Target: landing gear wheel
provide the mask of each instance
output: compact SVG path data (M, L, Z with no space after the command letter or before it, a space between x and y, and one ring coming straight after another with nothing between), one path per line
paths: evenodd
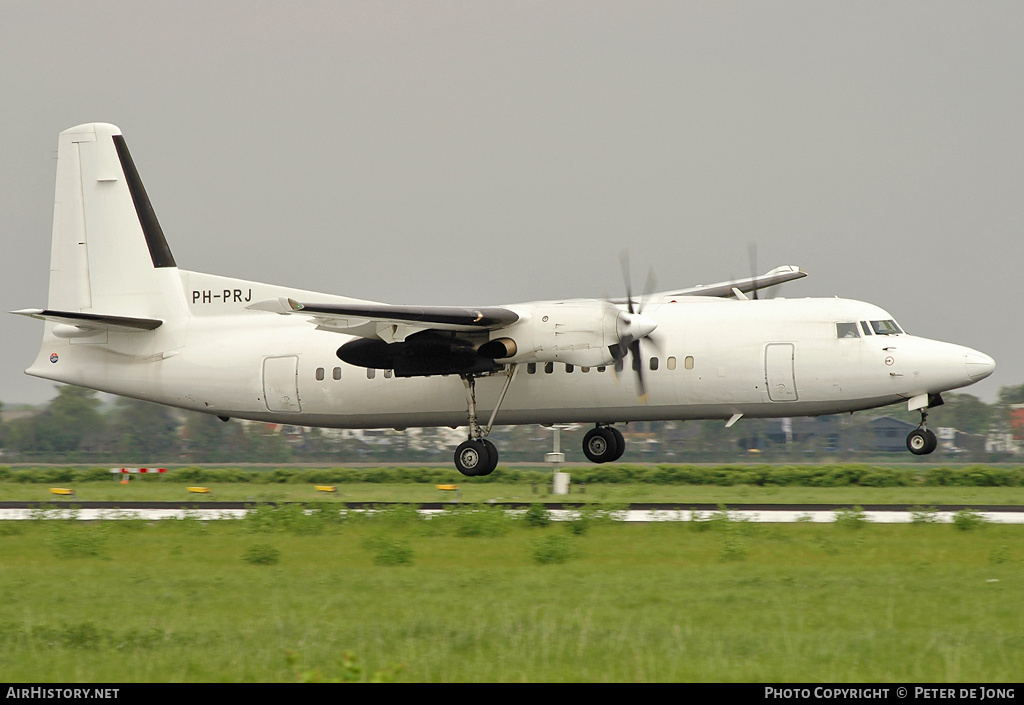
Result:
M625 451L625 442L622 433L613 427L608 427L608 430L614 435L616 442L616 450L615 452L608 462L613 462L619 460Z
M496 446L490 441L486 439L480 439L480 441L486 448L488 453L489 459L488 463L483 468L478 470L477 476L485 476L491 474L497 465L499 456Z
M497 451L494 452L493 465L490 450L487 443L482 439L470 439L459 445L455 451L454 460L456 467L463 475L471 477L489 474L497 463Z
M909 451L916 455L924 455L929 454L935 450L938 444L937 438L933 432L927 429L918 428L910 433L907 438L906 444Z
M583 441L583 451L588 460L595 463L604 463L612 460L619 456L624 448L624 441L620 450L619 438L613 429L606 427L595 427L586 434Z

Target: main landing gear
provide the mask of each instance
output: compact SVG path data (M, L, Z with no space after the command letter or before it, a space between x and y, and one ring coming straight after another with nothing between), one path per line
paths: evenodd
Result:
M622 434L612 426L598 424L595 428L588 431L583 440L583 451L585 455L591 462L598 463L612 462L618 460L622 455L625 449L625 442Z
M921 422L918 428L913 431L908 435L906 443L908 450L915 455L926 455L931 453L937 448L938 442L935 433L927 428L927 409L921 409Z
M459 445L455 453L455 464L460 473L466 476L483 476L488 475L495 469L498 459L498 452L493 443L485 438L468 439Z
M496 468L498 461L498 451L494 444L486 438L494 424L495 418L507 392L518 370L518 365L511 365L506 371L507 379L485 428L480 425L477 418L476 389L475 376L467 374L462 378L466 389L470 438L460 444L454 453L454 464L462 475L473 477L489 475ZM616 461L622 456L625 449L625 443L622 433L608 424L599 424L586 433L583 442L583 451L587 458L593 463L603 463Z
M510 385L518 370L518 365L513 364L506 371L507 379L486 427L480 427L477 418L475 375L469 374L462 377L466 389L470 434L470 438L459 445L455 451L454 462L460 473L466 476L485 476L491 474L497 465L499 456L496 446L486 438L493 426L495 418Z

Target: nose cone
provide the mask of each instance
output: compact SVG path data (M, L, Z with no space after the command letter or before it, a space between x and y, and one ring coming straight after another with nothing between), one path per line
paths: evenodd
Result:
M658 324L654 321L638 313L629 313L623 312L619 314L616 329L619 336L620 340L625 339L636 340L645 337L655 330Z
M994 372L996 365L994 359L987 355L976 351L971 351L965 355L965 363L968 376L972 381L976 382L988 377Z

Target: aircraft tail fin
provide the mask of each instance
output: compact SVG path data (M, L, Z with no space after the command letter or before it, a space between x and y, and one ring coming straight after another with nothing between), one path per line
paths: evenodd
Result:
M48 310L102 315L161 319L184 311L184 298L174 259L119 128L106 123L89 123L65 130L59 137L51 258Z

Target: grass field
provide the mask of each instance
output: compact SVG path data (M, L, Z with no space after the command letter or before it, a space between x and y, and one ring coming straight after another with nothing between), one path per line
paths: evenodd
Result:
M796 503L950 505L969 504L992 505L1024 505L1024 487L759 487L746 485L722 486L702 485L605 484L573 485L568 495L552 495L545 483L484 483L464 481L458 483L458 492L441 491L432 483L356 483L338 484L334 493L318 492L313 484L292 484L203 483L211 492L200 495L188 492L186 485L147 478L132 480L126 486L115 482L31 484L0 482L0 501L58 501L69 503L88 501L155 501L354 502L433 502L458 500L464 502L508 501L515 502L652 503ZM67 487L76 490L74 499L58 499L49 491L51 486Z
M1024 505L1024 467L1011 465L900 465L878 466L843 463L827 465L626 465L612 464L562 468L572 476L570 495L550 495L551 468L501 466L486 478L466 478L447 466L330 467L299 466L221 467L185 466L170 469L166 475L136 475L124 485L112 476L107 466L0 466L0 501L46 501L56 499L50 488L74 489L74 501L234 501L271 502L354 501L431 502L456 500L464 502L507 501L517 502L654 503L800 503L948 505L969 504ZM208 494L189 493L190 485L208 488ZM329 494L316 491L316 486L334 486L337 491ZM442 492L438 485L457 485L458 492Z
M305 515L296 507L263 508L241 521L0 522L0 680L15 682L110 682L364 680L435 682L486 681L1016 682L1024 671L1024 528L1010 525L868 524L852 513L834 524L761 525L735 521L721 514L700 522L638 525L612 523L596 514L578 522L531 525L487 508L461 508L425 521L404 508L342 521L332 513ZM543 524L543 511L527 515Z

